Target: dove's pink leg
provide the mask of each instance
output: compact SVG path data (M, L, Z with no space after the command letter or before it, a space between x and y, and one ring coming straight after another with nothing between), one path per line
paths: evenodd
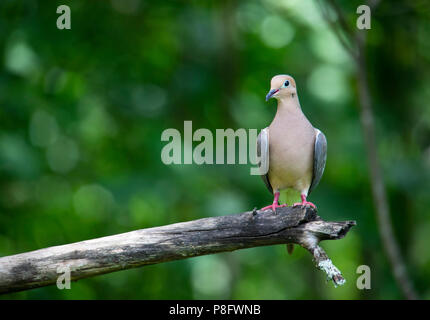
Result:
M301 198L302 202L296 203L293 204L293 207L296 206L302 205L303 206L309 205L314 208L316 208L316 207L313 203L306 201L306 195L302 194L301 193Z
M266 206L259 210L263 211L265 210L272 209L274 213L275 211L276 213L276 208L282 207L286 207L287 205L288 204L279 205L279 200L280 192L278 191L279 192L275 192L274 199L272 205Z

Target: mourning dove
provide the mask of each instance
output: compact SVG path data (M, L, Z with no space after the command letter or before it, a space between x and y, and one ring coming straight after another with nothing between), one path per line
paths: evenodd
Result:
M315 129L303 113L298 98L295 80L290 75L277 75L271 79L271 88L266 97L266 101L273 97L278 100L277 112L270 126L261 131L257 140L257 154L260 158L261 164L268 164L268 171L261 176L269 191L274 194L274 199L272 204L260 210L272 209L274 213L276 208L287 206L287 204L279 205L280 192L291 188L301 193L301 203L294 203L293 207L299 205L316 207L313 203L307 201L307 197L318 184L323 174L326 162L327 142L323 133L319 130Z

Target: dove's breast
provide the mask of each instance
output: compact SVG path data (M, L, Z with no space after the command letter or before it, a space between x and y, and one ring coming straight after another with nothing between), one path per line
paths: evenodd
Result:
M283 190L288 188L292 188L306 195L312 180L313 170L313 163L315 136L315 130L307 119L300 110L300 112L277 115L269 127L269 180L274 190Z

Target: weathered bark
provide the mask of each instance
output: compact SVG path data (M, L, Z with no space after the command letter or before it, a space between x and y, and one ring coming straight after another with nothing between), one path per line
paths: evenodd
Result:
M322 240L343 238L355 221L337 222L326 222L320 219L314 209L307 207L279 208L275 214L271 210L246 212L234 215L207 218L146 229L64 245L47 248L25 253L0 258L0 293L13 292L55 284L65 267L70 268L72 281L97 275L141 266L203 255L259 246L292 243L300 245L311 252L319 268L327 273L328 278L332 279L335 285L341 285L345 281L341 274L318 244Z

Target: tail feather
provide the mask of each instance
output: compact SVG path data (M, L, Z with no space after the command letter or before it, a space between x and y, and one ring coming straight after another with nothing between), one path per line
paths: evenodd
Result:
M281 192L281 203L286 203L290 206L291 206L296 202L300 202L300 192L297 191L293 189L288 189ZM294 244L290 243L289 243L285 245L287 246L286 247L288 254L292 255L294 248Z

